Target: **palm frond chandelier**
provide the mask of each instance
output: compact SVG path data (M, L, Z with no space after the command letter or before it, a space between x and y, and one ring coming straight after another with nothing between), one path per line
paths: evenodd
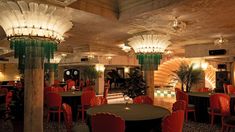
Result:
M28 56L29 52L33 53L33 57L40 57L47 58L49 62L49 60L54 57L53 55L57 48L57 44L64 40L63 36L65 32L72 28L72 24L71 20L72 18L70 14L72 12L67 8L61 8L50 5L44 4L40 4L32 2L28 3L24 1L19 1L15 2L11 1L3 2L0 1L0 25L4 30L11 45L11 48L15 50L15 58L19 58L19 69L23 69L21 68L25 66L24 58ZM31 50L35 49L39 49L40 46L41 50L37 50L37 52Z
M136 54L138 60L144 70L155 70L157 69L163 54L165 50L171 43L169 40L170 40L170 37L168 35L156 34L145 34L143 35L138 35L128 39L129 43L128 43L134 50Z

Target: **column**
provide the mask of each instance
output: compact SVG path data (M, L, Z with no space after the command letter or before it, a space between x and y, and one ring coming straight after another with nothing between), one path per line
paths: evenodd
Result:
M234 87L235 83L235 76L234 78L235 74L235 62L232 62L230 71L231 75L231 83Z
M103 94L104 90L104 72L99 72L99 76L96 80L95 83L95 90L97 94Z
M153 99L154 101L154 70L148 70L144 71L145 75L145 79L148 87L147 90L147 95Z
M33 48L27 51L27 55L25 58L25 66L24 73L25 75L24 80L25 78L24 89L24 132L43 132L43 91L44 71L44 66L43 62L44 58L40 57L35 57L33 52L40 52L41 48L41 47L36 48L38 49L34 48L33 50ZM26 49L30 49L30 45L29 47L26 47Z

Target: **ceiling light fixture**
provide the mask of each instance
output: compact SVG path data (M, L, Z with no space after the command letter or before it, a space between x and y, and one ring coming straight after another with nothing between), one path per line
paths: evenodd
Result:
M124 44L119 45L119 47L121 47L124 52L129 52L131 49L131 47L124 43Z
M160 64L160 60L162 57L162 55L167 47L171 44L170 39L171 38L167 35L156 34L150 33L151 34L147 34L139 35L135 36L129 39L128 38L129 44L134 50L136 54L140 64L141 64L143 69L146 70L152 70L157 69L159 64Z
M219 38L214 41L214 45L219 46L220 47L228 42L229 41L222 36L219 37Z
M67 6L71 4L76 1L78 0L47 0L47 1L57 4L64 6Z
M72 12L67 8L61 8L49 5L43 4L34 3L34 2L27 3L24 1L19 1L15 2L9 1L7 3L3 2L0 2L1 11L0 16L1 14L1 19L0 24L3 28L6 33L7 37L10 39L22 37L34 37L52 40L58 42L56 43L60 43L64 38L63 36L65 32L69 30L72 26L73 25L71 21L72 18L70 14Z
M184 30L186 27L186 23L182 21L178 20L178 17L174 17L174 20L173 21L169 23L170 27L171 28L173 32L178 32Z

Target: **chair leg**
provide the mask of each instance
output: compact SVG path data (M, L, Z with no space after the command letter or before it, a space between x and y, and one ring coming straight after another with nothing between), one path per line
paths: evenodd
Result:
M84 109L82 109L82 123L84 123Z
M77 123L79 120L79 110L77 113Z
M186 116L186 122L188 122L188 111L185 112Z
M196 121L196 112L194 110L193 114L194 112L194 121Z
M221 132L224 132L225 126L222 124Z
M229 127L227 125L226 130L226 132L229 132Z
M211 128L213 126L214 122L214 116L215 115L211 114Z
M61 112L59 110L58 115L58 121L59 125L58 125L60 129L60 118Z
M48 111L47 118L47 122L49 122L50 118L50 113Z

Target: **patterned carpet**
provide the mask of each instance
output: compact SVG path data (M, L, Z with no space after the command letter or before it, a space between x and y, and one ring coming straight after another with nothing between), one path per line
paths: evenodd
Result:
M208 124L200 123L189 121L189 122L184 124L183 132L220 132L221 130L221 128L220 127L215 125L214 127L210 128L210 125ZM22 132L22 126L21 128L18 124L15 128L13 124L14 124L13 121L9 120L4 121L4 120L1 119L0 122L0 131L3 132ZM44 132L66 132L66 129L64 124L62 123L59 128L57 122L51 122L49 123L45 122L44 125ZM73 132L89 132L89 130L86 124L78 123L74 124ZM235 132L235 129L231 129L230 132Z

